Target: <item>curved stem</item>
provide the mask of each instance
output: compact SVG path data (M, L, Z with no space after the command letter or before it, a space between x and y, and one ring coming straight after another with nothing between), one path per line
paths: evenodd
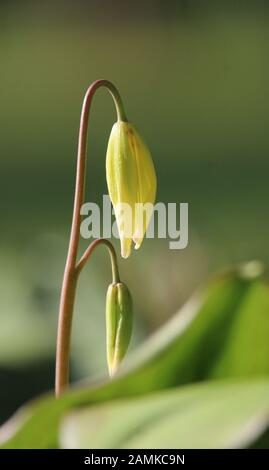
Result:
M108 249L110 256L112 271L113 284L114 283L118 283L120 282L120 278L118 268L116 253L114 248L112 244L109 240L103 238L99 238L99 239L94 240L87 248L77 264L76 269L77 275L79 275L84 266L92 253L97 246L101 244L104 244Z
M60 302L58 325L56 353L56 366L55 389L56 397L68 386L69 376L69 356L72 319L77 281L78 273L76 269L76 262L79 239L80 217L80 209L83 202L85 181L86 150L87 146L87 132L90 108L93 96L96 90L103 86L107 88L112 96L116 107L118 120L126 121L126 117L121 99L118 91L112 83L106 80L97 80L87 90L83 103L80 122L77 162L76 181L72 224L68 251L63 280Z

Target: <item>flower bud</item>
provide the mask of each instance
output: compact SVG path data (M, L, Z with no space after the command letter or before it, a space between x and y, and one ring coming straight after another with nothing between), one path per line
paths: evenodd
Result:
M113 376L126 353L130 341L132 329L132 300L131 295L126 285L120 282L116 283L110 284L108 288L106 300L106 324L107 346L107 361L110 376Z
M143 239L152 214L156 193L156 175L152 159L149 150L135 129L133 125L128 122L118 121L113 125L108 144L106 160L106 175L109 194L114 208L121 244L121 254L125 259L130 255L132 239L135 244L136 250L141 244Z

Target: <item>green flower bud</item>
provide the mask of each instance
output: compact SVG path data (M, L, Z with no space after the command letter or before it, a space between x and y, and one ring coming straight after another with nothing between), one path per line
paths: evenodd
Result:
M131 295L126 285L120 282L116 283L110 284L108 288L106 300L106 324L107 346L107 362L110 376L114 375L127 351L131 337L132 327L132 319L133 315L132 310L132 300Z
M132 240L135 244L136 249L140 247L146 231L151 216L156 194L156 175L151 155L146 145L132 124L128 122L118 121L113 125L108 144L106 160L106 175L109 194L114 208L121 244L121 253L124 258L130 256Z

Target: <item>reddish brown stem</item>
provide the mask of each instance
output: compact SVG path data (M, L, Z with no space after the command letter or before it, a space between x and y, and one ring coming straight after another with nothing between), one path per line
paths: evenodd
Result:
M80 209L83 202L85 181L86 150L87 146L87 132L90 108L93 96L95 92L99 87L103 86L107 88L112 96L116 107L118 119L125 121L126 117L120 96L117 90L113 84L106 80L96 80L88 89L85 96L82 108L79 133L76 180L73 215L69 245L61 293L59 313L56 352L56 365L55 388L56 397L58 396L67 388L69 380L69 361L70 343L72 320L77 281L80 269L76 269L76 264L80 230Z

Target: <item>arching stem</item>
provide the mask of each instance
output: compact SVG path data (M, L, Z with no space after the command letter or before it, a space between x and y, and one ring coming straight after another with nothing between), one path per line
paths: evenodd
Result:
M96 90L102 86L108 89L113 98L116 108L118 120L126 121L126 117L121 99L118 91L112 83L106 80L97 80L87 90L83 103L81 115L79 134L77 162L76 181L74 203L72 224L68 251L63 280L60 303L57 338L56 357L55 393L57 397L67 388L69 380L69 362L70 342L73 312L77 282L79 273L84 264L84 260L87 252L91 253L89 246L78 265L78 270L76 264L80 230L80 208L83 203L85 180L86 152L87 146L87 133L90 108L93 96Z
M112 270L112 277L113 283L118 283L120 282L120 278L118 268L116 253L114 248L112 244L109 240L103 238L99 238L99 239L94 240L87 248L77 264L76 269L77 275L79 275L84 266L88 260L90 256L94 250L98 245L103 244L107 247L110 255L111 266Z

